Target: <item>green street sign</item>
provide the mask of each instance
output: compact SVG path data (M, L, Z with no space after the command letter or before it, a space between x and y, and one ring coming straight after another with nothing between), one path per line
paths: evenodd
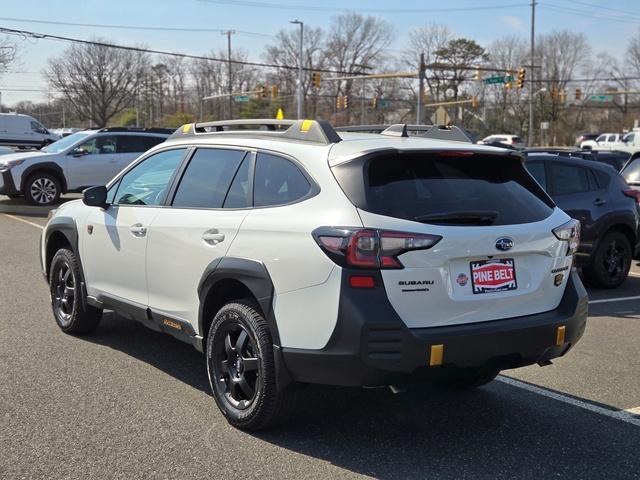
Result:
M390 101L382 99L378 99L378 108L382 108L381 109L390 107Z
M489 77L485 79L484 78L484 83L487 84L500 84L504 83L504 77L498 76L492 76L494 77Z
M238 103L250 102L249 101L250 97L247 95L238 95L234 96L234 101Z
M590 101L599 102L612 102L613 100L613 95L590 95L589 98Z
M508 82L513 82L514 80L514 76L512 75L508 75L506 76L494 76L484 79L484 83L487 84L502 84Z

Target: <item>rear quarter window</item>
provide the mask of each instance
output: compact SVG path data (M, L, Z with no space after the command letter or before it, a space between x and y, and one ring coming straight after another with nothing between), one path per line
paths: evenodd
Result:
M439 152L377 153L367 158L334 167L334 172L343 189L356 206L373 213L415 221L455 225L474 225L472 217L483 212L491 213L492 221L477 224L503 225L528 223L542 220L552 213L554 205L552 201L540 186L529 174L518 157L513 157L478 154L467 156L441 156ZM440 215L451 217L447 220L426 220Z

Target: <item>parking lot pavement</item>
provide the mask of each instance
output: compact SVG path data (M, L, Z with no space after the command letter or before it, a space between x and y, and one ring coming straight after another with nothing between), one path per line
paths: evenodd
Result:
M272 431L249 435L227 426L208 391L203 357L188 345L108 313L97 332L84 338L64 335L55 326L48 304L47 288L40 275L36 250L43 218L0 216L0 241L4 258L0 271L0 445L0 478L363 478L639 478L640 418L618 411L640 406L639 363L640 315L637 302L625 301L593 304L585 337L570 354L546 368L533 367L506 372L502 380L471 392L450 392L430 386L413 387L403 394L393 395L386 389L375 390L311 387L302 392L302 406L290 424ZM590 292L599 299L617 298L619 290ZM630 292L640 284L639 278L627 281Z

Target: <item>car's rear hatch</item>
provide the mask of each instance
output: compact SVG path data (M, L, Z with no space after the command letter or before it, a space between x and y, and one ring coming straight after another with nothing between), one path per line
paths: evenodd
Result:
M567 253L567 242L559 240L552 231L570 219L557 208L524 168L519 156L465 151L402 151L394 150L371 154L333 167L334 173L346 194L358 208L364 227L374 230L436 235L442 238L430 248L406 251L397 257L403 268L381 270L384 286L392 305L407 325L413 328L459 324L517 317L552 310L561 300L572 259Z

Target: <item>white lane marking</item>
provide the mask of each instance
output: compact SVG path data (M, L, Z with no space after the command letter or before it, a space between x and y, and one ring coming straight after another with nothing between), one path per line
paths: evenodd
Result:
M628 275L633 277L640 278L640 273L630 272L629 271Z
M559 401L605 416L628 423L635 426L640 427L640 418L637 418L627 411L623 410L611 410L583 401L523 382L501 375L495 379L501 382L519 388L524 389L537 394Z
M3 215L7 217L24 223L30 225L39 229L43 229L44 227L43 226L26 220L16 216L9 214L3 213Z
M623 301L636 300L640 299L640 296L631 296L629 297L616 297L618 298L603 299L591 300L587 303L592 304L607 303L612 302Z
M636 407L634 408L626 409L625 412L630 413L628 414L640 416L640 407Z

